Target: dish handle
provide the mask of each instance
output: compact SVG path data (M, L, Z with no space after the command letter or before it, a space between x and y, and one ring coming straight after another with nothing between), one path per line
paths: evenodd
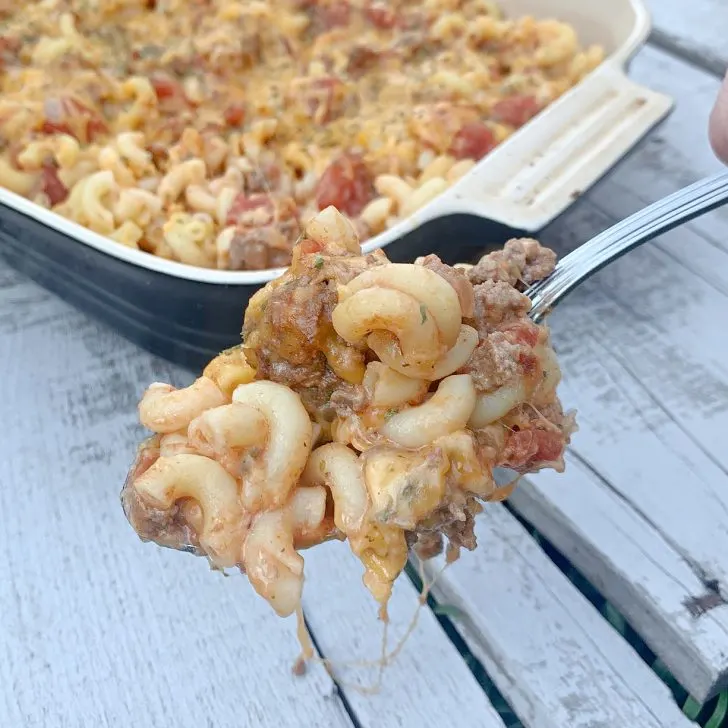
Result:
M629 79L622 65L607 62L543 112L533 121L495 150L439 199L434 204L436 214L465 213L487 218L521 230L537 232L562 212L579 196L596 182L650 130L671 112L673 100L667 96L640 85Z

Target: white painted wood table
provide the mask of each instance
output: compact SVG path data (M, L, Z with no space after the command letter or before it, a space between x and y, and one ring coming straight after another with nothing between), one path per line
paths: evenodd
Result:
M289 671L296 652L293 624L275 618L242 578L221 579L199 560L140 544L123 518L117 495L135 444L141 436L134 407L145 385L155 379L184 385L192 376L150 356L0 264L0 409L4 424L0 451L0 727L210 727L415 726L498 728L504 725L470 667L477 658L526 728L653 728L691 725L653 671L562 574L524 527L501 505L488 509L478 524L480 548L447 571L437 584L436 598L458 609L454 622L473 658L466 660L429 607L422 608L415 633L387 673L381 692L369 696L352 686L373 684L375 668L337 665L332 677L320 666L297 678ZM728 407L728 211L717 212L630 255L589 282L555 313L551 322L564 371L562 399L579 410L580 422L565 475L543 474L520 487L511 505L546 536L609 599L698 701L725 687L728 673ZM542 237L562 253L642 205L719 168L707 145L706 120L727 55L728 5L713 0L656 2L656 44L642 52L633 65L633 76L676 97L679 108L659 130ZM332 543L307 557L306 614L319 651L334 662L377 658L379 630L372 605L344 548ZM394 592L392 644L418 608L417 590L404 578Z

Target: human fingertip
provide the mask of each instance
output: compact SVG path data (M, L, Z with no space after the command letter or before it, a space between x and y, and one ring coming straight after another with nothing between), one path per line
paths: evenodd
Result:
M727 73L710 117L709 130L710 143L715 153L724 163L728 164L728 73Z

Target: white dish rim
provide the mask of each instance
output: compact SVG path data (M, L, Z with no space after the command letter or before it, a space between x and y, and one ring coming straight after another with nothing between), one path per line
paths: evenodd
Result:
M552 209L533 218L520 217L517 205L510 210L495 211L466 198L469 180L483 179L491 169L512 167L515 158L513 152L519 145L527 149L528 141L539 137L539 121L557 117L573 99L595 84L595 80L606 75L618 80L622 79L639 91L653 94L659 107L653 116L664 116L671 105L670 99L633 84L626 79L626 66L635 53L646 41L651 29L651 19L643 0L628 0L637 20L629 36L599 67L488 155L465 177L415 214L401 221L393 227L366 241L362 246L364 253L386 247L426 222L451 214L466 213L505 224L515 229L536 232L560 213L566 205L554 205ZM231 271L202 268L164 259L125 246L90 230L0 186L0 203L71 239L128 264L173 277L206 284L241 286L260 286L281 275L286 268L277 268L258 271ZM632 132L640 139L659 118L655 118ZM612 155L604 165L608 169L626 152ZM584 186L588 186L602 175L598 170Z

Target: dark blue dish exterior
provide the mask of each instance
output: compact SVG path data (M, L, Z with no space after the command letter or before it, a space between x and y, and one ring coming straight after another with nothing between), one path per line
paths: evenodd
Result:
M64 300L103 322L136 344L151 352L194 372L200 371L218 352L239 342L243 316L249 298L261 286L212 284L188 280L157 272L123 261L67 236L5 205L0 204L0 253L10 265ZM386 253L393 262L412 262L417 256L435 252L447 263L470 262L489 250L499 247L509 238L523 233L473 216L453 215L435 220L387 246Z

